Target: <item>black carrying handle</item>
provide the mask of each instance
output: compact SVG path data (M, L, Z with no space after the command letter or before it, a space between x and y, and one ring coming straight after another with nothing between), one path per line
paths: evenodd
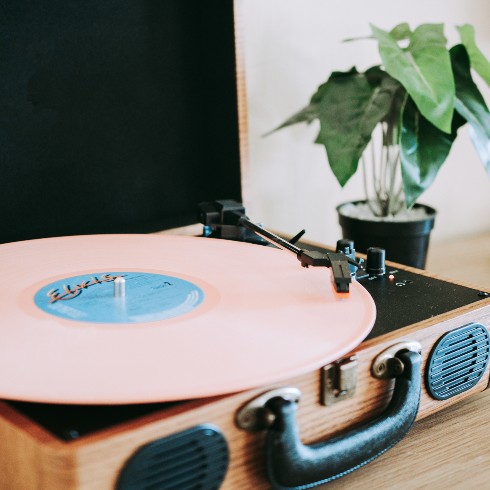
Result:
M403 351L396 354L404 366L404 371L396 380L391 401L383 413L374 419L344 434L323 442L311 445L302 444L295 419L297 404L279 397L273 398L266 405L277 417L268 432L266 444L266 462L269 479L274 488L278 490L303 490L331 481L347 474L370 462L398 443L409 431L415 420L418 410L421 388L421 354L410 351Z

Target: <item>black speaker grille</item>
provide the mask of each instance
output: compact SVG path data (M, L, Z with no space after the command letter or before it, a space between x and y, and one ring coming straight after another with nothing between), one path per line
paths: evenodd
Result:
M430 395L435 399L444 400L450 398L475 386L485 372L489 359L490 342L488 330L482 325L477 323L471 323L447 333L436 344L428 360L426 374L427 388Z
M216 427L209 425L202 425L152 442L139 449L127 462L121 471L116 490L214 490L220 487L226 473L229 458L226 440L220 431Z

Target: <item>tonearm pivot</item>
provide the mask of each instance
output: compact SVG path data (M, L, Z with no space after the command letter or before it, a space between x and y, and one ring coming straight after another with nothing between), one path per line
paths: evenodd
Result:
M215 232L220 231L226 226L226 238L232 239L235 234L237 238L243 236L243 229L249 230L260 237L266 242L274 245L295 255L303 267L327 267L332 269L332 279L335 290L340 293L349 293L349 285L352 280L349 264L359 268L360 264L353 259L340 252L322 252L300 248L294 244L304 234L304 230L298 234L290 241L284 239L261 226L249 220L245 213L245 209L242 204L232 200L219 200L211 202L207 202L199 204L199 220L207 227ZM217 233L220 238L222 233Z

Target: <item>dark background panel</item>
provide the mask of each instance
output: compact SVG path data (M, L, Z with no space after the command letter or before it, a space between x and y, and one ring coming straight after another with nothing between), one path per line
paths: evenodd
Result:
M195 0L0 0L0 242L61 235L91 233L144 232L194 223L197 202L221 198L240 198L240 183L232 1L203 2Z

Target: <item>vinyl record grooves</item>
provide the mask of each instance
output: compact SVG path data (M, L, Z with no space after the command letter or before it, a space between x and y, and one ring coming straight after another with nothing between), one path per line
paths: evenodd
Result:
M198 398L224 394L276 382L314 369L343 355L358 345L370 331L375 319L375 307L371 297L362 286L354 282L348 295L336 295L331 285L330 270L322 267L305 269L290 255L278 249L222 240L164 235L99 235L43 239L0 245L2 323L0 327L0 398L56 403L97 404L140 403ZM115 293L115 278L124 277L123 292Z

